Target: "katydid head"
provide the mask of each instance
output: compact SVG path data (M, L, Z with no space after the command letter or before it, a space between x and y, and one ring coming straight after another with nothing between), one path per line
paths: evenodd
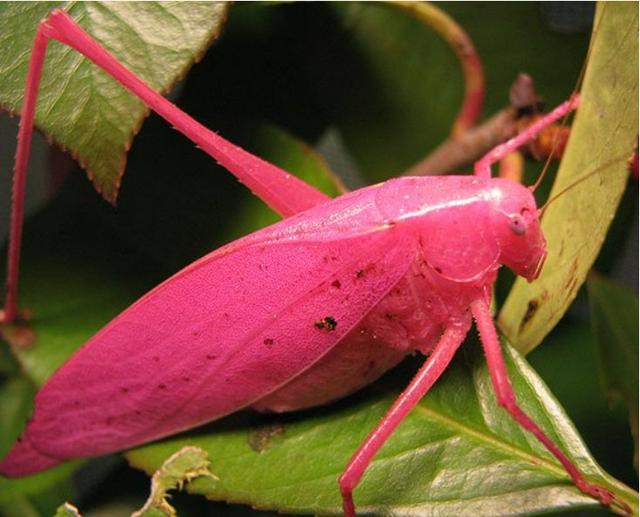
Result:
M493 209L491 214L492 228L500 248L500 262L528 280L533 281L538 277L546 256L546 241L540 227L539 211L532 193L527 187L511 181L498 179L493 194Z

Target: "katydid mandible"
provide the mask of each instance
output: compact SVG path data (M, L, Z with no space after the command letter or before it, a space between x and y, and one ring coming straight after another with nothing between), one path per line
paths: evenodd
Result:
M34 414L21 438L0 463L0 474L17 477L47 469L68 459L110 453L189 429L244 408L285 412L324 404L360 389L416 350L428 357L416 376L352 457L338 482L346 516L355 516L353 492L376 452L445 370L475 320L485 352L497 400L558 459L578 488L608 506L615 498L608 490L590 483L541 429L517 406L489 308L492 287L502 263L532 282L539 275L546 253L546 244L539 225L539 212L530 189L507 180L491 178L490 165L535 136L539 130L570 112L579 104L575 96L509 142L493 150L476 164L474 176L402 177L349 193L333 200L288 173L240 149L192 119L127 70L62 11L55 10L38 27L27 77L15 168L13 213L4 322L11 322L17 315L17 285L24 186L37 90L49 37L72 47L97 64L242 181L285 220L215 250L162 283L123 312L78 350L46 383L36 396ZM149 364L164 372L161 383ZM373 367L368 359L373 352L378 357ZM331 377L331 386L321 383Z

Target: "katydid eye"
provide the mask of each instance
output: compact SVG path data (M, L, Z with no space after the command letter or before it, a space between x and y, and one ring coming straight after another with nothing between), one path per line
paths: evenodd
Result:
M527 227L526 223L524 219L521 215L512 215L509 220L509 226L511 230L515 235L520 236L524 235L526 231Z

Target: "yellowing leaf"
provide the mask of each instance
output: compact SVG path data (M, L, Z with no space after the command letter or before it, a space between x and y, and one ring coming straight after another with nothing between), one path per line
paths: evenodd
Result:
M516 348L525 353L536 347L561 318L575 297L602 245L628 179L627 160L632 154L638 133L638 12L636 3L620 2L599 5L593 33L591 53L582 91L581 104L571 131L571 137L551 195L559 192L577 179L593 172L598 171L552 203L543 216L542 227L548 241L548 257L540 277L530 285L519 277L499 314L498 323L503 333Z

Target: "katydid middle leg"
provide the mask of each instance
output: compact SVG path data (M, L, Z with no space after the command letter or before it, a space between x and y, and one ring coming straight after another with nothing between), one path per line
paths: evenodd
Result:
M355 506L353 500L353 491L359 483L366 469L377 452L407 415L420 401L446 369L466 335L467 329L464 325L458 326L452 324L443 334L435 348L411 382L386 413L382 420L368 436L351 458L339 480L345 517L355 517Z

